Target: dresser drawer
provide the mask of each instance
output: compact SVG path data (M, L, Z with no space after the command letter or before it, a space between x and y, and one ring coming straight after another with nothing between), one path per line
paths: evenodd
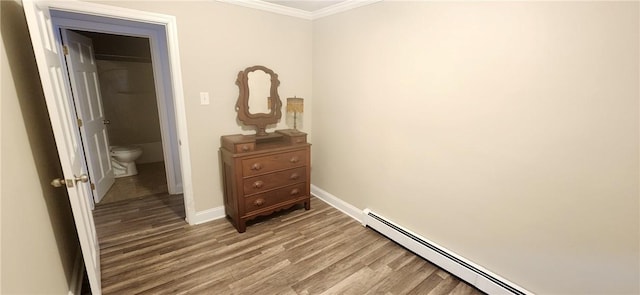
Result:
M266 173L277 170L286 169L303 166L307 163L307 150L300 150L298 151L290 152L242 160L242 168L244 177Z
M301 197L306 196L307 194L306 189L307 185L303 182L304 183L300 183L264 193L251 196L245 198L245 212L248 214L254 211L274 205Z
M306 179L306 167L298 167L300 168L295 168L278 172L251 177L244 180L244 192L246 195L258 193L267 190L300 182L304 182Z
M235 144L234 147L236 153L241 153L245 152L254 151L255 147L255 143L237 143L239 144Z
M237 134L239 135L230 135L221 137L221 144L223 148L229 151L237 154L240 153L251 152L255 150L256 146L255 138L250 136Z

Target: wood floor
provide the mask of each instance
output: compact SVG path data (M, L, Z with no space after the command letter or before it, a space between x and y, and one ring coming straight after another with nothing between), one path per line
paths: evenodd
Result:
M104 294L483 294L481 292L360 224L316 198L312 198L311 211L290 210L248 226L246 233L240 234L224 219L190 227L184 220L183 199L181 195L172 196L158 194L136 200L98 205L94 213L101 249L102 285Z

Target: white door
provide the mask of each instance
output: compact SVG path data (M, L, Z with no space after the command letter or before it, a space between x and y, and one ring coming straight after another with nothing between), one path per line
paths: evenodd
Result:
M85 265L91 288L92 294L96 295L101 294L100 259L98 242L91 207L91 192L89 183L75 180L87 175L86 165L82 148L75 110L68 90L65 85L65 76L63 75L62 60L60 52L61 46L56 40L52 27L50 14L46 2L34 2L30 0L23 0L23 5L38 68L59 156L75 222Z
M73 95L75 102L76 111L82 121L80 128L80 133L82 137L85 155L88 165L90 181L94 187L94 192L93 196L96 203L100 202L115 180L109 154L109 143L105 124L106 120L103 108L96 64L94 59L93 48L91 39L69 30L61 29L63 45L67 45L68 51L65 55Z

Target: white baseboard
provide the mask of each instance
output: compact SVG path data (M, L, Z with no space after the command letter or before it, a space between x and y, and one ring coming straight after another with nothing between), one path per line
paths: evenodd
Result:
M311 185L311 194L351 217L364 225L363 222L363 214L362 210L338 198L327 192L312 184Z
M362 211L352 205L325 191L312 184L311 187L312 194L351 217L362 224L371 228L407 249L441 268L446 270L451 273L482 291L488 294L505 294L532 295L533 293L509 281L498 275L493 273L448 249L436 244L425 238L412 232L397 224L367 209Z
M224 206L220 206L218 207L212 208L207 210L196 212L195 215L193 222L190 221L191 224L195 225L223 218L227 217L226 216Z
M68 295L77 295L81 294L82 290L82 285L84 277L84 273L85 267L81 250L79 247L74 261L74 266L72 272L72 276L69 285L69 290Z

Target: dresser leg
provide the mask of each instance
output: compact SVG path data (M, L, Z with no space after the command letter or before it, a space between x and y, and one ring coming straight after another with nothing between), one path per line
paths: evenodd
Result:
M305 203L305 210L310 210L310 200L307 200Z
M246 230L246 222L243 220L239 220L237 224L237 231L240 233L244 233Z

